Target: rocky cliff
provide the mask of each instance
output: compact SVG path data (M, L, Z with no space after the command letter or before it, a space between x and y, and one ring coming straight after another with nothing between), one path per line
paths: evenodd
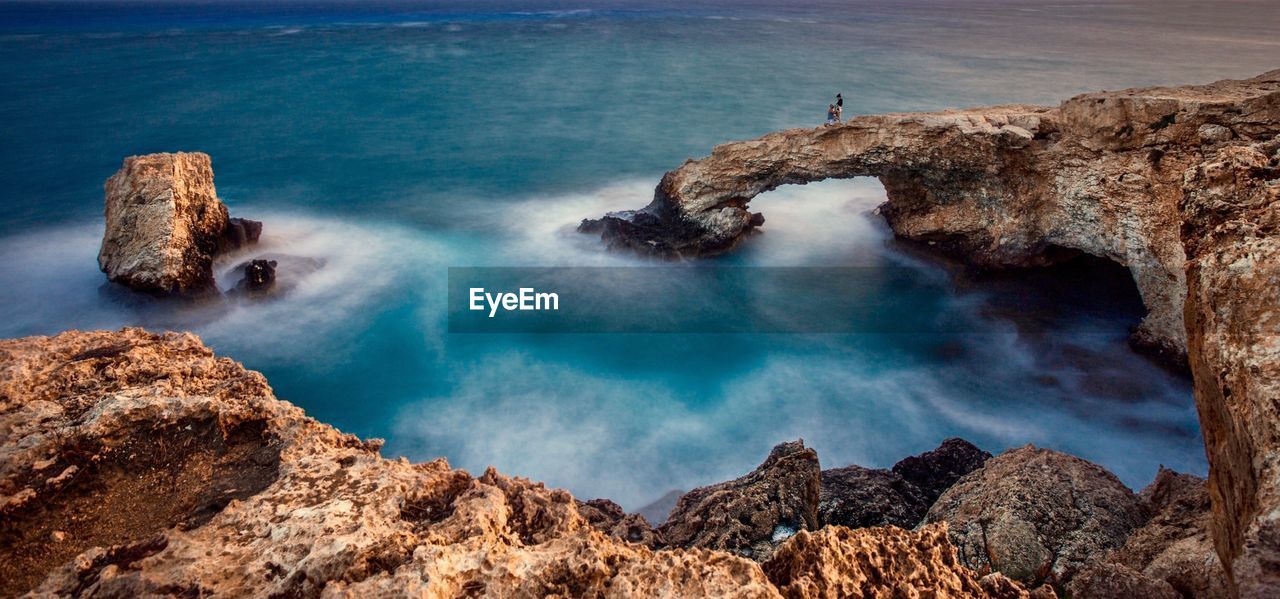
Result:
M933 597L1027 598L1026 589L998 575L982 577L960 564L941 524L919 530L826 528L812 537L805 531L786 541L767 564L702 547L728 537L757 542L748 532L715 535L706 524L697 531L709 541L660 551L603 533L596 526L616 515L608 502L577 503L568 493L490 470L477 477L439 460L420 464L381 458L378 441L363 441L308 418L300 409L275 398L264 377L229 359L217 357L193 335L127 329L0 341L0 595L115 597L157 596L386 597L605 597L702 596L729 597ZM816 510L817 458L800 444L781 445L758 472L681 502L686 530L707 515L791 517L768 504L749 508L771 491L805 490L798 502Z
M697 256L727 251L765 223L763 216L747 210L752 197L785 184L861 176L878 176L889 198L880 210L898 237L925 243L979 267L1033 266L1084 253L1111 259L1129 268L1148 311L1133 341L1191 366L1210 465L1214 541L1236 591L1245 596L1265 596L1280 587L1280 319L1280 239L1277 235L1280 210L1280 69L1254 78L1193 86L1137 89L1081 95L1054 107L1011 105L953 111L856 117L842 126L790 130L716 147L710 156L687 162L664 176L649 207L582 222L580 230L599 233L608 246L664 257Z

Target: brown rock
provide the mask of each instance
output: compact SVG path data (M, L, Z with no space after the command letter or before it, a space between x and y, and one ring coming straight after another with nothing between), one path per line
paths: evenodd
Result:
M1212 502L1213 534L1216 548L1240 597L1273 597L1280 588L1280 402L1280 354L1275 343L1280 326L1280 287L1275 280L1280 268L1280 139L1279 135L1262 143L1221 147L1185 174L1188 191L1182 206L1187 218L1181 234L1186 249L1188 293L1186 319L1196 401L1210 465L1209 491ZM1254 102L1244 107L1255 121L1280 121L1280 102ZM1235 134L1247 137L1238 126Z
M608 535L629 542L656 549L662 547L665 543L644 517L639 514L628 514L616 503L607 499L593 499L585 502L577 501L578 512L595 528Z
M105 206L106 228L98 259L100 267L110 280L145 292L186 295L203 293L213 289L212 261L219 248L228 220L226 207L216 197L209 156L202 153L174 153L127 157L121 169L105 183Z
M918 488L895 473L887 470L871 469L854 465L821 471L821 490L819 508L820 522L825 526L836 525L855 528L891 525L909 529L915 527L924 516L928 508Z
M820 526L817 511L819 501L820 469L816 451L805 447L802 440L779 444L756 470L735 480L695 489L681 497L669 518L658 530L666 541L674 547L702 547L724 550L761 560L766 558L776 545L800 530L815 530Z
M1003 578L982 583L974 572L960 564L948 540L945 524L928 525L917 531L909 531L894 527L870 528L854 530L839 526L827 527L815 533L802 531L783 544L763 566L766 576L776 585L783 596L791 599L933 597L938 599L953 598L992 598L1027 599L1028 592L1018 584Z
M1093 599L1179 599L1180 595L1166 582L1148 577L1123 565L1111 562L1104 562L1095 565L1082 572L1067 585L1068 596Z
M0 548L0 595L13 596L33 588L41 596L123 597L161 595L388 597L429 596L689 596L778 597L756 562L705 550L655 551L603 535L587 522L568 493L490 471L476 479L441 460L423 464L380 458L377 442L363 442L306 417L298 408L275 398L263 377L226 358L217 358L192 335L127 329L0 341ZM55 488L43 482L69 464L80 467L73 480Z
M1119 547L1133 529L1141 524L1144 518L1137 497L1113 475L1097 465L1069 455L1028 445L1000 454L947 490L928 512L925 522L947 522L963 563L979 571L989 568L1031 585L1047 581L1060 585L1070 580L1075 573L1109 549Z
M933 504L942 493L953 485L963 476L981 467L992 455L963 439L957 438L948 438L938 448L922 454L905 458L892 467L892 471L917 488L927 508Z

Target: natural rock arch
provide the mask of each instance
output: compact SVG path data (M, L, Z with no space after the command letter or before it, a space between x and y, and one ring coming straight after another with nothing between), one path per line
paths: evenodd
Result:
M609 247L669 258L726 252L765 220L747 209L750 199L782 184L876 175L889 195L882 212L898 236L933 244L979 266L1015 266L1043 262L1046 248L1057 246L1109 258L1129 268L1148 311L1134 340L1187 359L1193 373L1196 402L1209 459L1214 541L1235 595L1266 596L1280 583L1280 433L1280 255L1280 69L1251 79L1185 87L1136 89L1076 96L1057 107L999 106L971 110L858 117L839 127L788 130L716 147L709 157L689 161L664 176L649 207L584 221L579 230L599 233Z

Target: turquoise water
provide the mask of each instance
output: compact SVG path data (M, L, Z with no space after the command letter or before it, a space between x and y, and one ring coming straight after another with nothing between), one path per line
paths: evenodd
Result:
M732 477L754 466L779 441L803 436L829 465L884 465L959 434L993 451L1031 441L1104 463L1135 488L1149 482L1159 464L1203 474L1205 465L1189 384L1128 351L1124 335L1141 313L1105 279L1086 292L1044 301L1028 286L980 285L957 292L940 269L897 250L872 210L884 197L876 181L836 181L777 190L752 202L768 216L765 233L719 264L739 266L848 266L916 269L932 290L884 288L885 301L916 301L941 315L976 319L980 330L962 335L465 335L446 332L446 268L462 266L628 266L640 260L604 253L593 239L572 232L579 219L646 204L661 173L721 142L821 122L829 97L842 90L848 114L929 109L999 102L1053 102L1084 91L1249 76L1276 67L1280 11L1273 3L1112 2L816 2L778 7L748 2L582 2L538 3L17 4L0 2L0 299L3 337L135 324L194 330L218 351L266 374L278 394L347 432L387 438L386 454L425 459L440 455L475 471L487 465L635 507L668 491ZM234 214L266 221L262 250L320 257L328 263L280 302L175 310L106 287L94 261L101 232L102 183L128 154L195 149L212 154L219 193ZM246 253L219 264L223 284L234 282L227 272Z

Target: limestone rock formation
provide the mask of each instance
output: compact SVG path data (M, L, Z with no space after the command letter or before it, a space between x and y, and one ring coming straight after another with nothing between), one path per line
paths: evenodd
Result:
M1206 159L1186 172L1188 192L1181 207L1186 214L1181 236L1186 249L1188 294L1186 313L1189 351L1198 411L1210 464L1209 481L1215 545L1241 597L1269 597L1280 588L1280 400L1280 278L1280 135L1262 128L1233 128L1239 140L1251 140L1269 132L1273 137L1263 142L1219 147L1206 154ZM1270 117L1276 122L1280 101L1243 106L1258 119Z
M197 295L212 291L215 287L212 265L216 254L257 242L262 230L262 222L230 217L224 204L217 198L210 158L207 154L178 152L127 157L120 170L105 183L105 231L98 258L99 266L110 280L140 291L164 295Z
M125 159L122 168L105 183L105 210L106 226L98 263L110 280L138 290L167 294L190 294L208 291L214 284L211 267L228 221L227 209L216 196L209 156L202 153L172 153L129 157Z
M981 467L992 455L961 438L950 438L943 441L939 447L919 455L905 458L894 465L892 471L917 488L927 508L933 504L942 493L953 485L963 476Z
M692 490L679 499L669 518L658 530L666 541L673 547L702 547L729 551L759 560L765 559L777 545L798 531L819 529L817 510L819 501L820 469L816 451L804 446L803 441L781 443L773 449L766 460L754 471L734 480Z
M1075 596L1102 597L1100 587L1104 585L1145 585L1151 588L1168 589L1176 596L1199 599L1224 599L1229 596L1225 574L1209 536L1210 505L1205 479L1161 468L1153 483L1141 492L1140 498L1144 511L1149 517L1146 523L1129 535L1123 546L1089 567L1074 580Z
M1280 328L1280 288L1274 276L1280 263L1278 147L1280 131L1280 73L1279 69L1248 80L1226 80L1206 85L1136 89L1080 95L1056 107L998 106L968 110L855 117L843 126L790 130L716 147L709 157L689 161L664 176L647 208L584 222L581 229L599 233L609 246L665 257L706 255L728 250L762 224L747 208L752 197L781 185L844 177L875 176L884 184L889 200L880 210L899 237L925 243L982 267L1037 265L1079 252L1114 260L1130 269L1148 311L1132 342L1190 366L1209 459L1214 545L1231 575L1228 584L1243 596L1270 596L1280 585L1280 406L1280 352L1274 343Z
M963 568L940 525L913 532L890 528L853 531L833 526L811 536L805 530L783 543L767 567L736 555L700 548L657 551L596 529L627 521L620 507L606 500L579 502L565 492L489 470L477 478L440 460L417 464L380 457L380 440L364 441L306 417L300 409L274 397L264 378L229 359L217 357L192 334L122 329L0 341L0 595L103 597L168 596L386 597L543 596L592 597L703 596L726 597L833 596L840 589L859 589L848 596L1027 597L1022 587ZM739 480L740 499L698 513L715 519L723 514L754 516L744 498L811 513L816 500L817 458L799 442L778 446L760 471ZM686 526L695 506L715 507L715 491L705 489L683 502ZM768 517L783 521L791 515L777 511Z
M1023 586L998 576L981 579L958 562L954 548L948 543L946 524L934 524L917 531L909 531L894 527L869 528L856 530L838 526L824 528L816 533L801 531L763 564L764 571L785 598L794 599L883 598L926 596L940 599L953 598L1026 599L1030 596ZM912 595L906 589L928 589L928 594Z
M1024 583L1064 585L1081 569L1110 549L1121 547L1130 532L1143 523L1143 514L1138 498L1111 473L1094 464L1069 455L1028 445L1001 453L945 491L927 514L925 522L947 521L962 562L976 570L992 569Z

